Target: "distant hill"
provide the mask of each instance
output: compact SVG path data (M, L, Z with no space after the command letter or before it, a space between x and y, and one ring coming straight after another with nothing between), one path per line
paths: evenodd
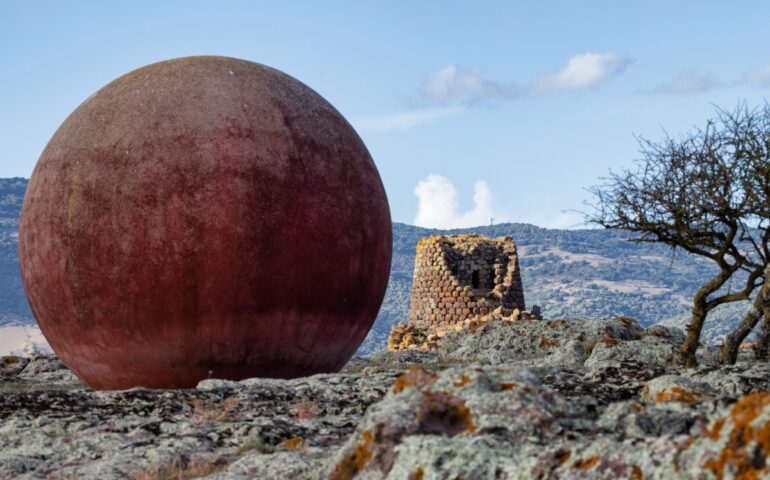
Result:
M361 348L362 353L384 348L392 324L407 320L416 243L421 237L433 234L477 233L491 237L511 235L517 243L527 306L540 305L546 318L603 318L622 315L637 318L644 326L659 322L680 327L688 323L692 296L705 278L715 273L715 267L704 260L659 244L628 242L628 232L597 229L569 230L546 229L526 224L507 224L452 230L427 229L401 224L394 224L394 253L390 281L384 304L373 328ZM711 342L719 341L741 317L748 304L743 302L721 307L709 317L704 332L704 340Z
M22 286L18 264L17 234L20 209L27 183L27 179L19 178L11 178L9 179L0 179L0 325L10 325L30 323L34 323Z
M440 233L478 233L489 236L511 235L518 245L527 306L540 305L546 318L600 318L621 315L637 318L644 325L661 322L680 326L687 322L692 295L703 279L712 274L714 267L707 262L682 252L672 255L671 249L662 245L629 243L627 232L594 229L582 230L551 230L524 224L504 224L457 230L427 229L396 223L393 230L394 252L390 280L384 303L373 328L361 348L361 352L369 352L384 348L392 324L407 320L416 243L422 236ZM17 241L18 217L27 180L19 178L0 179L0 325L34 323L22 289L18 266ZM747 307L746 302L722 307L709 318L704 336L706 340L714 341L731 329Z

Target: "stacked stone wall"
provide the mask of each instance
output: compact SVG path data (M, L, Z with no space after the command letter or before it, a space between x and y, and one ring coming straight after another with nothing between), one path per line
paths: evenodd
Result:
M421 330L444 327L449 328L461 324L467 319L488 314L498 308L523 311L525 306L516 248L511 236L492 239L476 235L442 236L437 235L421 239L417 247L409 321L409 325Z

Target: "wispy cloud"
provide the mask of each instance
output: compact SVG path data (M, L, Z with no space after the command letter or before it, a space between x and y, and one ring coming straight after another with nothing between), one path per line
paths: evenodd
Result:
M407 130L419 126L435 122L443 118L457 113L462 110L458 107L443 107L441 108L428 108L402 112L390 114L378 115L353 119L352 122L360 132L378 134Z
M528 88L521 88L515 82L494 80L484 76L481 67L465 67L455 64L446 65L426 75L411 102L412 109L394 113L364 117L353 119L352 123L363 133L380 134L403 131L435 122L446 117L459 113L475 105L495 103L501 101L515 99L527 94L564 90L577 90L591 88L621 73L633 61L613 53L594 53L588 52L571 57L564 69L556 74L537 77Z
M419 198L417 214L414 220L414 225L430 228L456 228L477 226L488 224L493 217L500 221L504 219L494 211L492 193L485 181L477 181L474 187L473 208L465 212L459 211L457 191L451 181L446 177L435 174L431 174L416 185L415 194Z
M715 78L711 73L692 70L684 70L679 73L671 80L652 89L651 93L671 95L683 95L699 93L708 91L723 85L720 81Z
M455 64L450 64L427 75L423 80L419 93L422 100L434 103L471 103L510 98L514 98L520 94L519 90L514 84L495 81L483 77L481 69L477 67L466 68Z
M755 87L764 88L770 87L770 62L763 65L746 73L744 76L744 81L750 85Z
M536 92L561 91L572 91L592 88L622 73L634 60L614 53L599 53L587 52L570 57L564 68L557 73L538 77L532 82L532 90Z

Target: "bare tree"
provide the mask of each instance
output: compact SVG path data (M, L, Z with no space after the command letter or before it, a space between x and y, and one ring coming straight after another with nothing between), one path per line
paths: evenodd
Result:
M753 247L766 262L770 255L768 248L768 223L770 223L770 108L766 104L764 109L758 109L750 112L744 108L726 116L728 132L745 167L742 171L740 191L749 207L747 216L741 219L741 240L754 243L755 237L759 237L760 244L752 243ZM770 265L767 264L763 273L764 283L742 321L724 340L721 353L721 362L727 364L735 363L740 345L764 315L765 319L755 349L755 357L766 361L770 334Z
M696 353L704 323L709 312L725 303L747 300L755 289L764 282L764 267L767 263L770 234L761 212L767 212L768 190L767 178L757 178L763 167L767 169L770 134L770 108L751 110L742 105L733 111L717 110L717 115L702 128L676 139L666 135L663 141L657 143L639 137L641 156L634 168L611 174L601 184L590 189L594 197L593 212L587 215L587 220L606 228L623 229L635 234L631 241L663 243L709 260L718 267L717 272L695 292L685 343L679 348L684 366L696 366ZM746 272L745 279L735 292L727 287L737 272Z

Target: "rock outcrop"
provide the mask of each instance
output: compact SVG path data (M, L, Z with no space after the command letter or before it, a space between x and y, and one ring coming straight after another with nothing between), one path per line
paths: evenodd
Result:
M706 348L701 354L703 366L683 371L669 357L682 332L658 327L643 329L628 318L576 322L527 320L507 325L495 321L480 326L471 334L447 334L439 350L386 352L352 361L342 373L291 380L250 379L238 382L214 379L202 381L196 389L94 392L78 381L53 357L22 359L0 372L0 478L161 478L424 479L459 478L473 479L588 478L612 479L769 478L770 364L748 362L746 354L733 366L716 366Z

